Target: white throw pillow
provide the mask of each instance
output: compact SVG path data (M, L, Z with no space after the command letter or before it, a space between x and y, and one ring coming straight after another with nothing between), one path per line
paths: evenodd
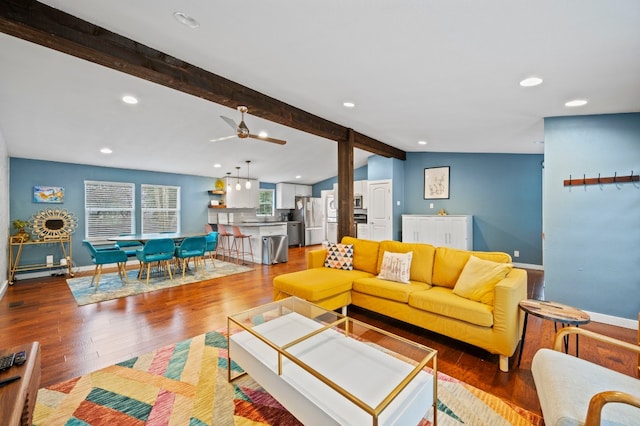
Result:
M410 272L412 257L412 252L402 253L395 253L384 251L380 272L377 278L392 281L409 284L410 282Z

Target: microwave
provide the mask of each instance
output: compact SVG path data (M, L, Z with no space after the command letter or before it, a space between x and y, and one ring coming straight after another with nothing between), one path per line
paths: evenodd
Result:
M363 200L361 195L358 195L354 196L354 208L357 209L362 209L363 207Z

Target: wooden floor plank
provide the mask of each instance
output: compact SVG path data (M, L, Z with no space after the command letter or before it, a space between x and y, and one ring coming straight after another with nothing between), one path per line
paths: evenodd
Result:
M226 326L226 316L273 300L272 280L275 275L304 269L308 247L289 249L289 262L270 266L252 265L254 271L180 287L78 307L63 277L51 277L18 281L10 287L0 303L0 337L3 348L34 341L41 342L42 360L42 387L96 370L175 342ZM538 347L551 347L554 332L552 323L530 315L522 363L519 369L513 362L509 373L500 372L497 357L482 350L401 322L357 308L352 308L349 313L356 318L438 350L438 364L441 371L540 415L540 410L529 363ZM614 351L604 345L585 341L580 341L580 356L629 375L635 375L636 363L635 356ZM630 342L637 342L637 331L592 322L586 328ZM544 298L544 274L540 271L528 270L528 297Z

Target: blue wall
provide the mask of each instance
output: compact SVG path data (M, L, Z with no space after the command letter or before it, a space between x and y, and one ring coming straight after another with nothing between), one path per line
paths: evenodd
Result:
M502 251L512 254L517 249L521 255L514 262L542 266L542 163L544 156L540 154L474 154L409 152L405 161L375 155L368 158L368 181L393 179L393 239L401 240L401 214L436 214L442 207L450 214L470 214L474 216L474 249L482 251ZM424 200L424 168L450 166L450 198L445 200ZM336 177L320 183L324 185L321 189L331 189ZM428 206L434 204L433 210Z
M333 184L337 182L337 176L336 176L317 183L312 186L312 193L313 197L321 197L321 190L333 190ZM367 180L368 178L367 171L369 166L365 165L354 170L354 181L363 180Z
M136 205L136 231L140 232L140 184L172 185L181 187L181 232L200 232L207 221L209 197L207 191L214 187L214 179L200 176L192 176L102 167L16 158L10 158L10 220L19 219L29 219L32 215L45 208L61 208L73 213L78 219L78 227L72 237L74 265L91 265L90 258L82 246L82 241L85 237L84 208L84 180L91 180L135 183ZM63 204L42 204L33 202L33 185L60 186L65 188L65 200ZM48 254L53 254L56 263L60 256L60 250L53 247L37 247L33 246L23 252L21 264L36 263L45 263L44 257Z
M607 176L636 174L640 173L640 113L545 118L545 155L544 214L545 291L548 298L602 314L635 320L640 310L640 184L634 183L564 187L563 181L570 178Z
M514 258L514 262L537 265L542 265L542 163L544 156L540 154L477 154L443 153L408 153L405 168L405 213L414 214L436 214L443 207L448 214L473 214L473 228L474 250L487 251L502 251L513 255L514 250L519 250L520 258ZM450 166L450 198L439 200L424 200L424 168ZM429 207L430 203L434 204L433 210Z

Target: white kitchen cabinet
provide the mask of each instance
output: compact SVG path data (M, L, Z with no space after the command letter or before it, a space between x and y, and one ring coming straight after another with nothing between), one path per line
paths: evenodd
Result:
M252 250L253 252L253 260L246 255L245 259L258 264L262 263L262 237L277 235L287 235L287 225L283 222L276 223L272 223L266 224L267 223L243 224L237 226L243 234L250 236ZM249 243L245 241L245 250L248 251L249 247Z
M296 183L295 188L295 196L299 196L310 197L312 196L312 186L308 185L297 185Z
M368 185L368 181L366 180L354 181L354 196L362 196L362 209L367 209L368 207L369 190Z
M276 209L295 209L295 196L303 196L312 197L312 186L308 185L301 185L286 183L276 183Z
M368 240L370 239L369 224L359 223L357 224L356 225L356 237L360 239L364 239Z
M227 177L225 180L225 187L228 187L227 182L231 185L231 189L226 191L225 202L227 208L257 208L259 203L259 182L256 180L250 180L251 184L251 188L247 189L245 185L247 179L240 179L241 190L237 192L236 188L237 178Z
M276 209L294 209L295 205L296 185L292 184L284 183L276 183Z
M469 215L449 215L445 216L435 215L402 215L402 241L412 243L426 243L431 244L437 247L447 247L468 250L473 250L473 231L472 226L473 220L473 216Z
M362 205L362 209L367 209L369 202L368 203L369 197L369 185L367 180L363 180L359 181L354 181L354 190L353 192L354 196L361 196L363 204ZM334 183L333 187L334 195L337 200L338 194L338 184Z

